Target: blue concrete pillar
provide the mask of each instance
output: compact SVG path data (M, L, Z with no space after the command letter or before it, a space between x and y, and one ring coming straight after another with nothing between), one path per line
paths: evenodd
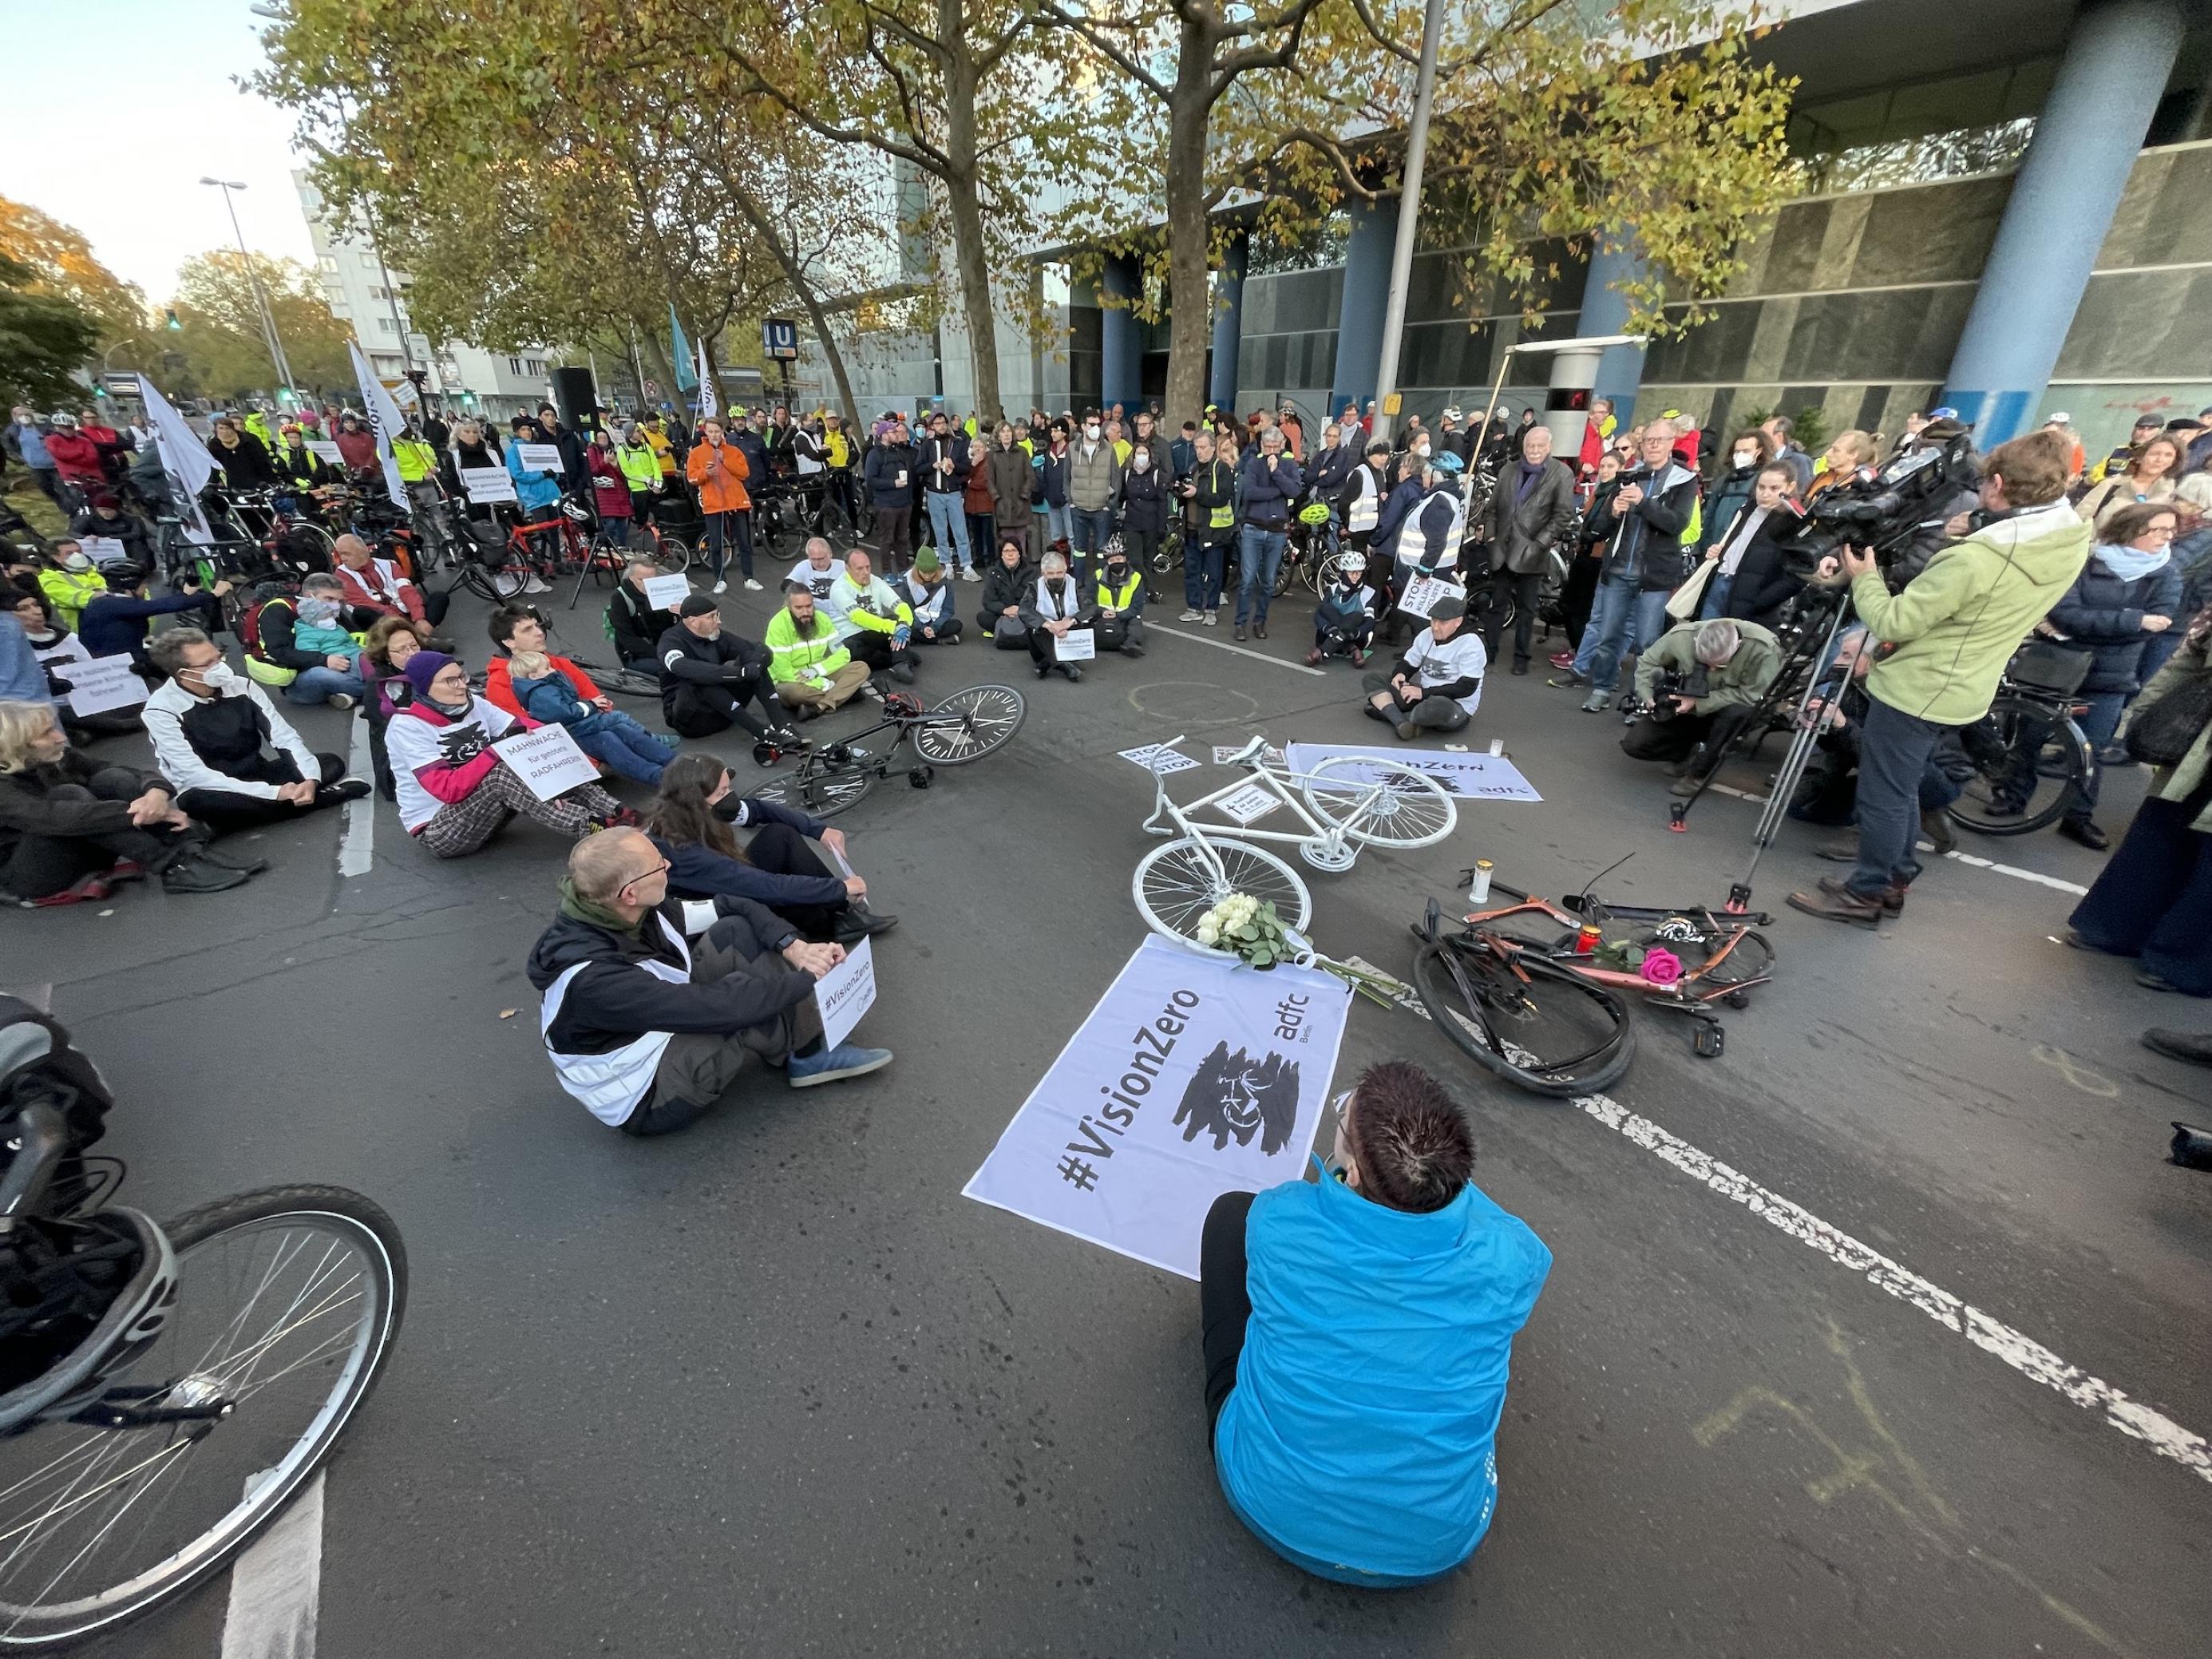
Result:
M1375 396L1378 380L1383 325L1399 211L1397 197L1371 204L1354 204L1349 211L1352 223L1341 290L1334 374L1328 409L1332 415L1351 400L1364 413L1366 402Z
M1231 240L1214 284L1212 343L1207 400L1224 410L1236 409L1241 335L1243 289L1249 265L1249 237L1240 232Z
M1601 241L1589 262L1576 333L1582 337L1603 337L1624 332L1631 308L1629 301L1614 285L1643 278L1645 263L1630 245ZM1593 388L1594 395L1608 398L1622 427L1630 425L1646 353L1642 346L1615 346L1601 353Z
M1108 255L1102 273L1102 407L1109 410L1117 400L1133 410L1141 402L1141 332L1138 319L1127 303L1141 298L1141 270L1133 256Z
M2031 428L2148 127L2172 68L2183 33L2183 0L2093 0L2080 9L2010 196L1948 374L1942 402L1956 407L1984 448Z

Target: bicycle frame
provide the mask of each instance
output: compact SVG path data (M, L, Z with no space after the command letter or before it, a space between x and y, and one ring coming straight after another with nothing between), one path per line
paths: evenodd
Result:
M1226 762L1246 775L1189 804L1179 805L1166 793L1166 774L1155 771L1155 809L1142 826L1146 833L1157 836L1187 836L1213 856L1206 833L1294 845L1313 867L1330 871L1349 869L1359 850L1344 824L1321 822L1290 787L1311 782L1311 775L1276 769L1265 760L1266 739L1255 738ZM1256 829L1244 823L1201 823L1192 816L1255 786L1265 787L1304 825L1308 833ZM1356 822L1389 786L1376 782L1366 785L1346 818ZM1171 748L1185 740L1181 734L1161 748Z

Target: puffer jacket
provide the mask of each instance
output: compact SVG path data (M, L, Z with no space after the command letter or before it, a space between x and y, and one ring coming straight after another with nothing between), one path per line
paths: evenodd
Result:
M2063 636L2062 643L2083 651L2092 659L2089 672L2080 690L2085 693L2130 695L2141 689L2145 660L2159 635L2142 629L2145 617L2160 616L2179 622L2184 580L2171 556L2154 572L2130 581L2114 574L2094 554L2063 598L2053 606L2047 621Z
M1025 560L1010 570L1001 560L994 560L985 571L979 607L979 614L994 619L1000 617L1007 606L1019 607L1024 597L1039 576L1039 567L1035 562Z

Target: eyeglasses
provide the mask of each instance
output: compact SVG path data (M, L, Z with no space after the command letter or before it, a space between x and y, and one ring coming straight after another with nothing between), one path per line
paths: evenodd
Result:
M640 884L671 869L672 865L668 861L663 860L652 868L635 876L624 883L621 890L626 891Z

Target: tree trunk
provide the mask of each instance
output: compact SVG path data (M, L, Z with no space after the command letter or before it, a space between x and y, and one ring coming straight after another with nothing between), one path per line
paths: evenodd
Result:
M969 333L977 413L982 423L994 428L1003 416L988 254L981 210L976 149L976 70L967 32L966 0L938 0L939 42L945 49L946 168L943 181L946 189L963 311Z
M1170 354L1164 410L1169 428L1198 414L1206 402L1206 368L1212 328L1210 282L1210 228L1205 175L1209 115L1208 95L1213 52L1210 33L1200 24L1187 18L1182 26L1177 75L1168 110L1170 126L1166 204L1170 251Z

